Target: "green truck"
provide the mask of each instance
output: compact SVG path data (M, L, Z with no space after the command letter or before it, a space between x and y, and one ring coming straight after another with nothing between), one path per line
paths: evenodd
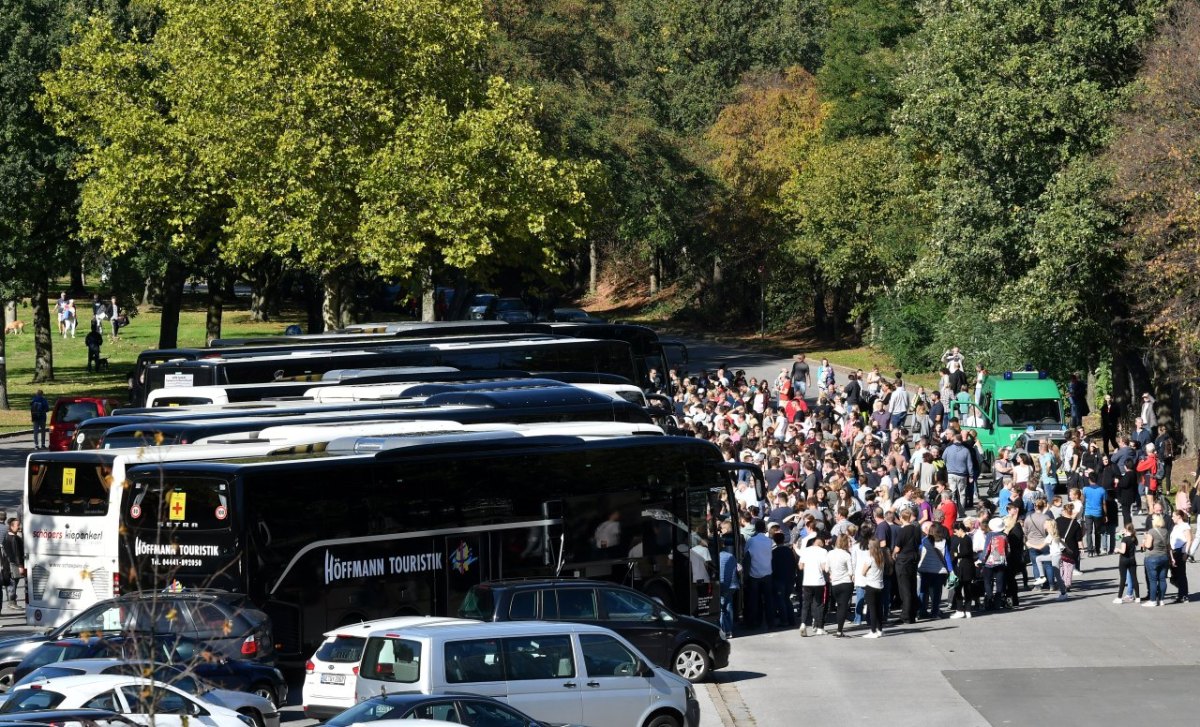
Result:
M1066 427L1063 414L1062 394L1057 384L1045 371L1006 371L1002 375L986 377L978 406L967 392L962 392L948 405L948 416L957 418L962 429L975 431L982 449L986 472L1002 447L1012 447L1020 435L1029 432L1062 432Z

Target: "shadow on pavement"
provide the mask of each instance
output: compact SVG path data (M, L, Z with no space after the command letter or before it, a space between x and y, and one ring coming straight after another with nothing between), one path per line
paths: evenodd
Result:
M754 680L766 677L766 675L762 673L751 671L729 670L718 670L714 672L713 681L716 683L730 683Z

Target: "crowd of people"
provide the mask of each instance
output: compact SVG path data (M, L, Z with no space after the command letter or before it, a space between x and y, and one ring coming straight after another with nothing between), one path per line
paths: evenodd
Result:
M742 629L799 627L802 635L831 633L843 637L849 625L866 625L868 639L881 637L895 607L901 624L945 617L961 619L983 611L1017 608L1030 592L1057 592L1057 601L1071 598L1074 575L1084 571L1089 558L1118 553L1118 584L1113 602L1160 606L1168 600L1167 580L1174 585L1174 602L1188 601L1186 566L1200 545L1190 523L1200 506L1196 482L1179 483L1169 501L1174 445L1164 426L1154 433L1152 399L1145 397L1142 414L1128 433L1103 431L1103 444L1085 432L1081 420L1088 412L1078 380L1073 378L1067 399L1073 426L1061 446L1042 440L1038 454L1001 450L991 468L990 489L979 492L983 455L973 430L960 425L943 404L964 392L977 395L987 370L977 366L974 381L966 376L960 351L949 350L938 390L909 389L899 371L889 379L877 369L838 376L827 359L813 365L801 355L771 382L722 369L684 380L671 373L680 427L717 445L727 460L759 464L766 478L767 499L761 500L748 474L743 474L723 529L724 551L720 565L723 628L733 634L739 602ZM1137 554L1142 551L1147 596L1141 593ZM1113 407L1109 398L1100 412L1106 428Z

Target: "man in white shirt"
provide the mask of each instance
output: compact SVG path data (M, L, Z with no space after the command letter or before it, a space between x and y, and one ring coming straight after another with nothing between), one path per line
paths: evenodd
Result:
M1153 431L1157 423L1157 419L1154 407L1155 401L1149 392L1142 394L1142 405L1140 413L1140 417L1147 429Z
M807 629L810 620L813 626L812 636L826 634L823 628L825 610L824 597L828 564L828 553L824 547L824 540L819 535L812 540L810 545L802 549L799 554L799 568L803 574L802 587L801 637L810 635Z

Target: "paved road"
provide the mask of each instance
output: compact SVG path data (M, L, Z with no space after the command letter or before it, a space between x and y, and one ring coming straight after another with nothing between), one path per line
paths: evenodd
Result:
M1077 577L1077 598L1058 604L1039 594L1025 597L1023 609L964 620L929 622L890 630L882 640L801 638L797 631L757 633L736 636L729 668L718 672L715 682L700 689L703 727L794 724L818 721L823 724L869 723L921 727L992 725L1126 726L1132 723L1171 724L1192 720L1196 712L1195 686L1200 674L1200 602L1156 609L1110 603L1115 592L1116 559L1112 556L1084 561L1087 571ZM744 352L705 341L690 341L691 370L722 363L770 379L791 360ZM16 510L27 444L0 439L0 508ZM295 705L284 709L285 720L299 727L303 716ZM15 616L0 615L4 631L20 627ZM299 683L293 684L293 700L300 698ZM1200 572L1193 566L1192 581L1200 580Z

